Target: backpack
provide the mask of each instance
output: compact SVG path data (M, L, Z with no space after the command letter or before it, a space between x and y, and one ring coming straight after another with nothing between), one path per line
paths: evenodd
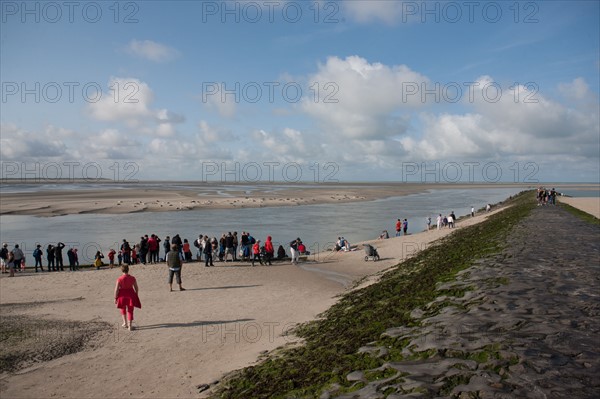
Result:
M8 257L8 249L3 247L0 251L0 258L5 259L9 258Z
M34 258L41 257L42 255L42 251L38 248L36 248L33 252L32 254Z
M256 243L256 241L254 237L253 236L249 236L249 241L251 245L252 243L252 245Z

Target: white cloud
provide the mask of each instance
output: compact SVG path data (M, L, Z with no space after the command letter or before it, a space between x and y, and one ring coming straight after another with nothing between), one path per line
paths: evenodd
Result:
M420 138L406 137L400 140L413 159L437 160L463 158L478 159L488 158L499 159L509 159L515 157L528 158L532 161L548 157L598 158L599 150L600 125L598 113L590 113L580 109L568 107L551 100L539 93L535 93L520 85L512 91L505 90L497 102L485 101L481 92L476 90L473 104L474 112L463 114L452 114L446 113L438 115L424 113L419 116L423 126ZM481 83L490 81L489 77L483 77L477 80ZM515 103L515 98L521 99Z
M20 128L14 124L9 123L0 125L0 155L3 160L11 160L26 161L32 158L47 158L60 157L67 154L67 145L59 136L68 131L64 129L58 129L52 126L47 127L44 132L31 132Z
M185 121L184 116L172 112L166 109L153 109L154 93L147 83L143 82L136 78L111 77L108 84L108 94L101 97L99 101L87 104L87 112L92 118L101 121L122 123L135 132L147 135L164 137L173 136L176 132L175 125Z
M427 78L404 65L389 66L379 63L370 63L362 57L351 56L344 59L329 57L325 65L319 65L318 71L307 79L311 87L319 87L319 92L316 100L312 95L304 98L302 102L302 109L309 115L321 122L327 134L353 139L376 139L397 136L405 132L407 119L400 111L423 105L419 96L404 96L403 94L409 85L418 85L428 82Z
M179 56L180 53L175 49L159 43L149 40L134 40L136 39L130 41L126 49L129 54L155 62L166 62L174 59Z

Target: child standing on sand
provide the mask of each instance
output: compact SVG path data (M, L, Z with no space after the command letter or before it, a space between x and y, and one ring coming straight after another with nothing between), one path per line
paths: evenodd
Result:
M133 319L134 306L141 309L141 303L138 295L139 293L139 289L135 277L129 275L129 265L124 264L120 267L123 273L117 280L115 288L115 303L120 310L123 320L123 327L127 327L131 332L133 329L132 323Z

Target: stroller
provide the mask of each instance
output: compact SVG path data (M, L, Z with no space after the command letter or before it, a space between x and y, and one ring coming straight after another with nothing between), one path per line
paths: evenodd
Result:
M372 257L373 261L378 261L380 258L376 248L369 244L365 244L364 247L366 257L365 255L364 261L368 261L370 257L371 259Z

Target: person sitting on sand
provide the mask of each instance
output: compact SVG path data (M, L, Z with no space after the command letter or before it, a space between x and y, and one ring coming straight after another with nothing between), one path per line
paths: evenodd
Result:
M139 297L139 289L135 277L129 275L129 265L125 264L121 266L122 274L116 281L114 297L115 297L115 303L122 314L123 323L122 327L125 327L132 331L133 327L132 323L134 319L134 308L136 307L141 309L141 303Z
M100 267L104 265L102 260L104 257L104 256L101 251L97 251L95 255L95 258L94 265L97 271Z
M379 239L389 239L389 235L387 230L383 230L381 234L379 235Z
M287 256L285 249L283 246L284 245L279 245L277 252L277 258L278 260L282 260L286 258Z
M298 244L298 250L300 255L309 255L309 253L306 248L306 247L301 240Z
M176 277L176 281L179 286L180 292L185 290L182 286L181 274L182 262L179 252L179 248L177 244L172 244L171 251L167 254L166 261L169 271L169 276L168 280L170 291L173 291L172 286L174 276Z

